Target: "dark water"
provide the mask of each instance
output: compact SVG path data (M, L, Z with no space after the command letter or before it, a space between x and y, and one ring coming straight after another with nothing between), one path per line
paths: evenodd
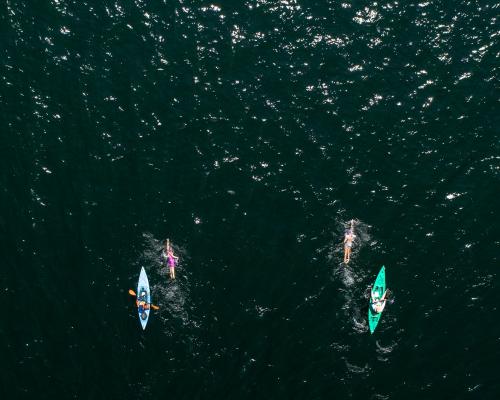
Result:
M0 53L1 255L0 281L4 315L0 324L0 394L2 398L111 399L150 398L213 399L499 399L500 322L498 316L500 123L499 112L499 3L492 1L352 2L277 0L209 2L201 1L4 1L0 4ZM366 291L384 263L393 296L373 337L368 333ZM135 288L141 265L146 268L160 312L152 312L146 332L142 332L128 288ZM158 259L162 241L169 236L182 260L173 283ZM358 240L349 267L342 266L342 234L349 219L356 217Z

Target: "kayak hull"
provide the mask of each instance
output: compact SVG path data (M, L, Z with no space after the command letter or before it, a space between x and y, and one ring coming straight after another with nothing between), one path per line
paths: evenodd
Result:
M144 267L141 267L138 283L137 290L137 301L141 300L145 300L149 305L151 302L151 300L149 283ZM141 313L138 307L138 312L139 320L141 324L143 330L145 330L149 317L150 309L146 309ZM141 296L141 292L146 292L145 298Z
M377 292L380 298L386 290L385 270L385 266L382 266L373 285L371 290L368 311L368 321L371 335L375 330L381 317L382 312L378 313L374 312L372 306L372 298Z

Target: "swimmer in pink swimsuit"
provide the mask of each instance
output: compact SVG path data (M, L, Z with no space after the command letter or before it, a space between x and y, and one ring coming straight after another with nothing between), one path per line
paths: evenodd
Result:
M175 270L176 262L178 259L178 257L174 255L168 239L167 239L165 243L165 248L163 252L163 256L166 258L168 267L169 267L170 275L171 279L175 279Z

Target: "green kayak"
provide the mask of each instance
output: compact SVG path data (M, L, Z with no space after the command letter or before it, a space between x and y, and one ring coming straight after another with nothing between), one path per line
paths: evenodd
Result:
M385 268L386 267L382 266L373 285L369 302L370 302L368 312L368 319L370 331L372 333L374 332L377 326L381 316L382 312L378 313L375 312L372 307L372 297L376 294L378 294L378 297L383 297L382 296L386 290L385 272Z

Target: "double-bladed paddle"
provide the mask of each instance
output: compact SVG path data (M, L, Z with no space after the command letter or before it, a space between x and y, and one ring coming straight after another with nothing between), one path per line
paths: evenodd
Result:
M148 304L155 310L159 310L159 307L151 303L146 303ZM132 296L137 296L135 292L131 289L129 289L128 293Z

